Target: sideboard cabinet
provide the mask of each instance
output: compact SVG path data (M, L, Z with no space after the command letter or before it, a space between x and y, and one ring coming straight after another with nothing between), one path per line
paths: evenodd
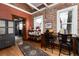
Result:
M11 46L15 44L15 39L14 26L14 21L7 20L5 19L1 19L0 22L0 49L5 48Z

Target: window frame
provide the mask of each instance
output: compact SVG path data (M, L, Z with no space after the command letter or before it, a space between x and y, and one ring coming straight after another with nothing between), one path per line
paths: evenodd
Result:
M76 5L74 6L73 6L59 10L57 12L57 33L58 33L60 29L59 16L60 12L67 11L71 11L72 9L72 23L71 21L72 25L71 23L72 27L71 33L74 34L78 35L78 19L77 21L78 17L78 6Z

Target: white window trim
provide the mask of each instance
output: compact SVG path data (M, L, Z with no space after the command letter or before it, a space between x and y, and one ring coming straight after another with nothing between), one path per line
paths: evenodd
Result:
M34 20L37 19L42 18L43 22L44 20L43 19L43 15L35 17L34 16ZM44 29L42 25L42 27L42 34L44 31L43 32ZM44 22L43 23L44 25ZM35 28L34 27L34 29L35 29Z
M75 34L78 35L78 6L77 5L60 10L57 11L57 34L59 32L59 29L60 29L60 24L59 24L59 16L58 16L60 12L63 12L63 11L70 11L70 10L74 10L74 12L72 13L74 15L74 17L72 16L72 23L73 25L72 25L72 34ZM75 15L74 14L75 14ZM73 23L74 23L74 24ZM74 28L75 27L75 28Z

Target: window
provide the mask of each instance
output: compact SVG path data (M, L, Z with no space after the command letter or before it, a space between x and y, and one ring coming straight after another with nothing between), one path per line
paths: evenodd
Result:
M71 27L72 29L72 11L69 11L68 14L67 25L67 33L71 33L72 31Z
M37 16L39 17L35 17L34 20L34 29L35 31L38 26L41 30L41 33L43 33L43 16Z
M65 12L61 12L59 16L60 16L60 21L61 29L62 29L67 33L71 33L72 29L71 31L72 25L72 11L63 11Z
M58 32L62 31L60 30L63 29L64 33L68 33L77 34L78 33L77 30L77 6L71 6L73 7L66 8L58 11L57 14L57 32Z

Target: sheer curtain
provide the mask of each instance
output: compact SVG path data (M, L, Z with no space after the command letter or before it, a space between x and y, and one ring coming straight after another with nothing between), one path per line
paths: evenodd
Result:
M61 23L60 23L62 27L61 29L67 29L67 25L68 15L68 11L64 11L66 12L61 12L60 15L60 19Z
M62 28L67 30L67 33L70 33L78 35L78 6L76 5L71 7L70 7L57 11L57 33L60 32L60 31ZM70 13L68 12L73 11ZM70 28L71 26L71 30ZM70 15L71 14L73 15ZM71 16L72 16L72 17L71 18ZM62 26L61 27L61 25L62 25ZM69 30L69 31L68 32L68 30Z

